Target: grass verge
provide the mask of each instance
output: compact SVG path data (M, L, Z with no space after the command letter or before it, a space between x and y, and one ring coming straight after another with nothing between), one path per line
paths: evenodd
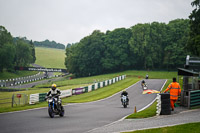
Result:
M13 73L5 71L1 72L0 73L0 80L11 79L15 78L28 76L37 74L39 72L35 71L17 71Z
M198 123L191 123L185 124L174 126L169 127L157 128L154 129L140 130L129 132L125 132L128 133L199 133L200 129L200 122L196 122Z
M126 117L126 119L131 119L146 118L151 117L156 115L156 106L157 102L154 102L151 106L144 110L136 113L134 113Z

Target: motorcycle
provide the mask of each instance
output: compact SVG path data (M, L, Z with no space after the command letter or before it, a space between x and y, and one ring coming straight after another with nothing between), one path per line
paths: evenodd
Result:
M143 90L147 90L148 88L146 84L143 85Z
M142 82L141 85L143 90L147 90L148 88L145 82Z
M59 115L61 117L65 116L64 115L64 106L63 108L61 99L59 99L57 95L55 96L49 96L45 99L48 99L48 112L50 117L53 118L54 118L54 115Z
M128 102L128 98L127 100L128 96L122 95L121 97L121 101L124 108L127 108Z

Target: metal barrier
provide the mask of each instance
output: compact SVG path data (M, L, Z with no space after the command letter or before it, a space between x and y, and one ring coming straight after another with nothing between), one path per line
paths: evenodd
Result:
M5 104L11 104L12 107L12 98L3 98L1 99L0 100L0 105Z
M196 106L200 106L200 90L196 90L194 91L190 91L189 93L188 106L190 108Z
M13 94L11 98L4 98L0 99L0 105L3 105L4 103L5 107L7 103L7 107L9 103L11 107L17 106L24 105L28 103L28 95L24 94L18 94L20 93L16 94Z
M17 106L24 105L28 104L28 95L26 94L19 93L17 94L13 94L12 99L12 106L13 108L15 104Z

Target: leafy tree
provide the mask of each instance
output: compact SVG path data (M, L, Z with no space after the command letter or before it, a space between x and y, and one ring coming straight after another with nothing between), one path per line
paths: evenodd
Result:
M130 29L120 28L119 29L115 29L115 30L110 32L108 31L106 35L105 42L105 50L103 55L101 59L102 63L103 66L105 71L109 72L116 71L125 70L130 67L131 63L130 64L129 54L130 54L129 50L129 46L128 42L131 36L131 31Z
M74 72L77 76L87 76L101 74L103 69L100 61L102 56L103 56L104 46L104 34L97 30L91 34L91 35L84 38L77 44L72 46L68 48L67 46L66 51L66 57L67 55L65 62L67 68L70 72Z
M0 26L0 48L1 48L7 43L13 43L13 40L11 34L4 28L6 27Z
M35 41L33 42L35 46L43 47L56 48L61 49L65 49L65 45L60 43L56 43L55 41L49 41L48 39L46 40L41 42L37 41Z
M15 50L15 45L13 43L12 37L10 33L4 28L6 27L0 26L0 71L2 72L4 68L9 70L13 69L14 60Z
M190 19L190 38L188 42L187 49L189 49L193 55L200 56L200 0L195 0L190 4L194 7L196 8L192 11L192 12L189 17Z
M167 69L175 69L178 67L182 67L185 62L186 55L189 54L184 50L189 36L189 21L187 20L179 19L175 19L177 20L170 21L168 25L169 30L168 31L168 43L165 47L164 52L165 53L164 56L165 56L164 65L166 65Z
M150 65L152 62L151 58L148 57L148 55L150 51L148 51L148 45L150 38L150 24L137 24L131 28L132 32L132 36L129 41L130 49L134 56L136 61L135 60L134 68L142 68L147 69L147 62Z
M32 53L30 45L21 39L19 40L17 40L16 45L16 56L15 58L16 66L27 66L31 63L32 63L33 60Z
M66 68L67 68L69 72L74 73L79 73L79 66L80 64L78 63L79 55L79 45L77 44L72 45L71 47L67 47L66 50L66 55L65 62Z
M35 52L35 47L31 39L30 44L31 51L32 57L32 62L30 63L35 63L36 59Z
M67 46L67 48L70 48L72 44L68 43Z
M172 69L174 70L178 67L182 67L185 62L185 58L188 53L185 49L186 43L188 39L189 35L189 20L179 19L175 19L177 20L170 21L169 24L154 22L153 23L139 24L133 26L129 29L121 28L116 29L112 31L107 31L105 34L101 32L96 30L92 34L88 36L83 38L79 43L68 45L66 49L66 58L65 63L68 70L78 76L86 76L107 73L125 70L132 69L152 69L168 69L166 70Z
M0 58L1 62L0 65L1 71L2 73L3 68L7 69L8 71L12 71L14 68L14 63L15 55L16 51L15 53L15 48L13 44L9 43L6 43L0 50Z

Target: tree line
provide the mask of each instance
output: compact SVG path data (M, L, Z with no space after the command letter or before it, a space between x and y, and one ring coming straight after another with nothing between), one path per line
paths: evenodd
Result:
M42 42L36 41L33 42L35 46L42 47L54 48L61 49L65 49L65 45L60 43L56 43L55 41L50 41L47 39L44 41L40 41Z
M27 66L31 63L34 63L36 59L35 54L35 49L34 45L32 41L28 42L23 38L13 38L11 34L7 31L5 27L1 26L0 27L0 72L4 71L2 70L12 71L10 72L14 71L14 66Z
M194 9L190 15L189 17L190 21L190 36L187 46L187 50L188 48L191 52L192 51L193 54L200 57L200 0L194 0L191 4Z
M87 36L82 39L77 43L72 45L68 45L66 49L66 55L65 64L69 72L76 74L76 76L87 76L122 71L131 69L144 70L174 70L178 67L182 67L185 63L185 59L187 54L192 54L186 48L189 37L190 28L188 19L177 19L169 22L168 24L156 22L151 23L139 24L133 26L129 28L118 28L111 31L107 31L104 33L98 30L93 31L91 35Z

